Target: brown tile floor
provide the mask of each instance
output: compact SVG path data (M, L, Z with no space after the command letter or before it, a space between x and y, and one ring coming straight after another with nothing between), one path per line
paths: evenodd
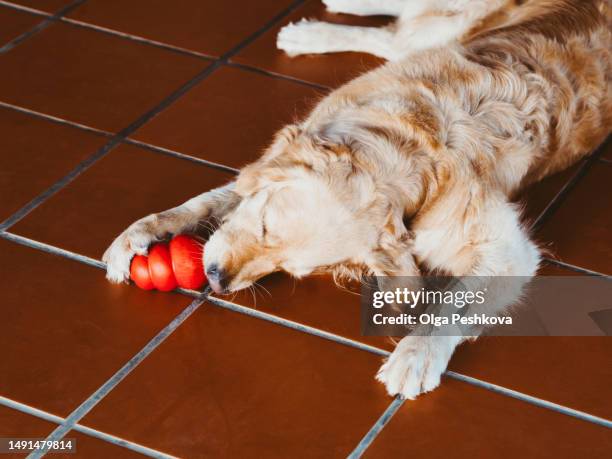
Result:
M612 164L605 162L595 162L562 205L545 223L537 235L541 241L552 241L551 247L558 260L575 265L608 275L612 275L612 246L611 239L612 217ZM589 241L588 248L580 241Z
M29 30L37 24L41 22L43 18L39 16L1 6L0 7L0 48L12 40Z
M143 292L129 285L111 286L89 258L98 259L111 238L136 218L173 205L231 179L232 173L207 165L205 161L236 168L255 158L277 128L306 112L326 91L379 62L368 56L353 54L289 59L273 47L278 27L305 16L341 22L381 24L386 18L367 19L327 14L318 0L303 1L290 15L268 23L291 3L286 0L232 3L201 1L161 2L87 0L69 14L83 26L58 21L0 56L0 102L18 107L0 107L0 134L4 140L0 158L0 223L30 202L32 209L0 236L0 276L5 307L0 336L0 436L45 437L58 427L30 407L64 419L82 405L80 424L95 430L88 435L67 428L66 437L77 438L77 457L131 457L161 453L185 457L342 457L350 453L393 401L372 378L385 351L393 348L387 339L360 336L358 296L336 288L328 277L313 277L297 283L280 274L265 279L256 298L242 292L223 305L206 302L174 330L192 298L183 295ZM606 419L612 419L610 392L612 344L609 337L597 338L486 338L458 349L449 370L506 388L504 394L446 377L439 390L402 405L365 452L372 457L502 456L611 457L611 431L600 425L510 397L507 389ZM545 275L577 275L580 269L612 274L610 201L612 162L590 160L532 187L516 199L525 204L525 220L538 223L537 236L561 263L545 265ZM250 42L236 54L209 74L131 134L131 139L149 144L137 146L124 139L107 150L108 137L81 128L76 123L111 132L121 132L212 63L201 55L222 56L250 36ZM0 46L39 23L42 17L0 5ZM12 3L53 13L71 2L16 0ZM128 361L131 369L142 348L145 359L125 376L118 372ZM63 180L55 193L40 194L75 169L74 180ZM97 153L100 159L85 168L82 162ZM249 12L237 22L236 9ZM612 160L611 146L601 156ZM100 32L87 24L113 29ZM157 333L171 332L164 342Z
M110 131L118 131L155 106L177 88L209 65L207 61L116 37L111 35L62 23L56 23L21 43L17 48L3 55L0 61L0 100L71 121Z
M0 134L4 140L2 147L4 154L0 155L0 169L2 173L0 183L0 194L3 198L0 202L0 220L4 220L68 173L89 156L93 154L108 140L103 136L88 133L76 128L39 119L13 110L0 107Z
M612 448L612 436L609 429L565 416L488 391L484 391L462 382L446 379L439 389L422 397L418 403L404 403L364 455L369 458L415 457L438 458L448 457L451 452L453 457L537 458L550 457L579 458L607 458Z

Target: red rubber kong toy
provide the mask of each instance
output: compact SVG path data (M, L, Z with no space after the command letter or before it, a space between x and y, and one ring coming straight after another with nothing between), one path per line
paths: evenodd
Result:
M203 255L203 245L192 237L184 235L178 235L171 240L169 246L165 243L159 243L152 246L149 251L149 256L136 255L132 261L130 271L131 278L137 286L145 290L150 290L154 288L161 291L169 291L174 289L178 286L190 289L199 289L206 281L202 263Z
M149 250L148 262L149 266L149 274L152 282L156 289L162 291L170 291L176 288L178 284L174 275L172 268L172 262L167 244L163 243L159 243L152 246Z
M178 235L171 240L169 247L173 270L177 282L181 287L195 290L200 288L207 280L203 268L203 245L195 239L185 235Z
M131 264L130 273L130 277L135 283L138 287L144 290L151 290L155 288L150 276L149 271L148 257L141 255L136 255L133 259Z

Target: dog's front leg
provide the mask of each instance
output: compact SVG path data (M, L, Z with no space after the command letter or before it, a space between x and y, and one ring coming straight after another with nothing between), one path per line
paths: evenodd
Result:
M238 203L238 196L233 192L234 182L224 186L199 195L174 208L158 213L147 216L133 223L121 234L117 237L105 252L102 259L107 265L107 272L106 276L110 281L118 283L128 280L131 260L135 254L146 254L150 244L171 234L175 234L194 229L200 222L213 219L220 219Z
M465 240L465 245L450 251L463 257L468 256L470 269L458 271L449 259L449 266L434 266L436 268L461 278L462 283L458 285L465 291L473 291L474 286L487 291L485 304L471 306L468 312L473 315L484 311L490 316L500 313L519 299L523 286L537 271L540 259L539 250L521 226L518 213L513 206L507 203L492 200L483 205L479 220L471 223L472 238ZM463 340L475 338L481 330L477 328L466 330L457 329L455 333L450 333L448 328L442 332L429 327L420 327L410 335L403 338L379 371L377 379L384 383L390 395L399 395L411 400L421 393L429 391L437 387L455 349ZM419 251L419 235L417 231L414 250ZM440 243L441 250L448 250L448 246ZM460 222L459 228L464 228L465 222ZM432 256L439 259L439 253ZM442 315L448 315L448 310Z

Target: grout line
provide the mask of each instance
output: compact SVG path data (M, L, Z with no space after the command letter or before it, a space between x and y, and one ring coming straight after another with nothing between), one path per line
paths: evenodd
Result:
M389 405L380 417L362 439L348 457L348 459L356 459L361 457L367 448L371 445L374 440L403 404L405 400L400 397L396 397Z
M101 431L79 424L75 424L73 430L80 432L87 435L130 450L151 457L161 459L176 459L176 457L148 447Z
M233 174L237 174L241 171L235 168L186 154L175 151L176 150L169 149L129 138L126 138L123 143L140 147L151 151L152 152L174 157L196 163L208 167L216 169Z
M238 169L196 157L169 149L129 138L120 141L125 144L131 144L156 153L159 153L200 164L206 166L234 174L240 173ZM110 132L102 130L78 123L70 121L50 115L0 101L0 107L16 111L23 114L64 126L75 128L94 134L112 138L114 134Z
M70 172L65 176L56 182L17 211L0 224L0 231L4 231L19 221L56 193L75 179L81 174L103 157L116 146L118 142L117 137L113 137L112 139L94 153L80 163Z
M446 371L445 375L454 379L467 383L507 396L544 408L585 421L609 428L612 428L612 421L581 411L577 410L552 402L504 387L452 371Z
M230 58L237 54L272 28L281 20L289 15L303 4L307 0L294 0L291 4L273 17L261 28L249 36L249 37L238 44L228 52L221 56L219 60L225 63L229 62Z
M11 409L16 410L29 415L57 424L61 424L64 420L64 418L30 406L5 397L0 395L0 405L4 406Z
M72 121L67 120L51 115L8 103L0 101L0 107L11 110L40 119L59 124L75 128L95 134L107 137L112 137L114 134L110 132L102 130L86 125Z
M42 31L58 20L64 15L70 12L86 1L87 0L76 0L65 6L52 15L41 15L46 18L44 19L33 27L10 41L0 48L0 54L8 52L24 41ZM24 8L14 8L15 4L9 4L2 2L1 4L8 7L19 10L26 11ZM34 14L36 10L27 12Z
M532 233L536 230L558 209L569 193L578 183L591 167L592 160L588 157L578 169L567 181L554 197L549 201L547 205L533 222L529 228Z
M0 0L0 5L1 5L10 9L30 13L38 16L45 17L51 17L52 14L44 11L33 8L23 5L10 2L11 1Z
M44 243L27 238L16 234L4 231L0 231L0 237L15 243L39 250L50 254L57 255L83 263L96 268L105 270L106 266L103 262L92 258L63 249Z
M229 61L226 66L237 68L248 72L261 74L272 78L285 80L289 81L323 91L328 92L332 90L332 88L327 86L305 80L291 76L282 74L264 69L254 66L246 64L238 63L234 61Z
M599 161L605 164L612 165L612 160L605 158L600 158L602 157L598 158Z
M174 458L174 457L150 448L92 428L78 424L76 424L73 430L78 431L87 435L107 442L151 457L160 458ZM61 417L2 396L0 396L0 405L4 406L7 408L57 424L61 424L66 420Z
M589 157L585 158L584 162L568 181L564 185L561 189L549 203L532 224L529 229L532 231L537 230L542 224L548 218L558 209L569 193L587 173L591 167L601 155L608 145L612 145L612 137L608 137Z
M549 263L583 274L588 275L608 278L612 278L611 276L606 274L591 270L587 268L584 268L567 263L548 257L544 257L543 260Z
M391 352L328 332L270 314L213 297L209 296L210 289L208 286L204 292L185 289L176 289L177 292L200 301L206 301L214 305L293 329L381 356L389 356ZM536 405L553 409L558 412L579 418L588 421L595 419L610 423L610 421L535 397L465 375L448 370L445 375L483 388L487 388ZM34 248L93 266L100 269L105 269L105 264L100 261L47 244L29 239L12 233L0 232L1 237L16 243ZM546 260L550 262L556 262L553 260ZM571 268L577 267L567 265ZM523 396L522 398L515 394Z
M218 60L214 62L181 86L155 106L125 128L116 134L103 146L99 150L79 164L68 174L39 195L0 224L0 231L6 230L19 221L68 184L125 140L130 135L165 109L202 81L230 59L229 58L247 46L302 4L305 0L296 0L287 8L275 16L258 31L253 34L226 53Z
M154 337L133 357L99 388L91 395L78 407L47 437L46 441L59 441L109 393L120 383L144 360L161 344L188 318L205 302L201 299L195 300L188 306ZM33 459L43 457L46 453L45 449L38 449L30 454L28 457Z
M136 42L148 45L189 56L210 61L218 59L217 57L166 43L113 29L98 25L66 17L62 17L59 21L84 29L88 29L115 36Z
M283 326L328 340L382 356L388 356L389 352L385 350L329 332L271 314L214 297L208 296L205 300L215 305L236 312Z

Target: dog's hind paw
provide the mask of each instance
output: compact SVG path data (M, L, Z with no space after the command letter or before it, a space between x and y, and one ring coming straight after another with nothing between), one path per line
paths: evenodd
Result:
M420 394L434 390L440 383L441 377L447 366L452 350L448 351L449 346L444 342L447 337L418 336L407 336L400 341L396 348L379 370L376 379L385 385L388 393L393 396L400 395L406 399L414 399Z
M322 22L305 20L303 19L297 23L291 23L282 28L278 34L277 39L277 48L284 51L291 57L304 54L317 54L329 52L328 37L330 34L330 25Z

